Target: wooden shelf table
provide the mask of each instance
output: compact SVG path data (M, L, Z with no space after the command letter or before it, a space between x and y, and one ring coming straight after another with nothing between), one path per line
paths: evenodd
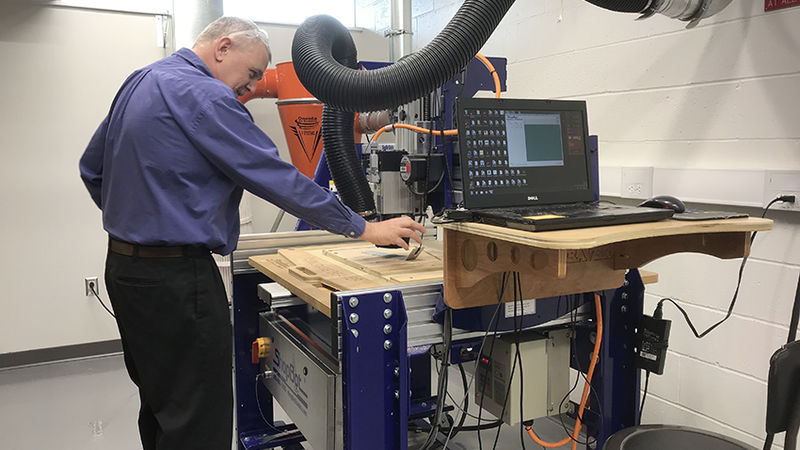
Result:
M725 259L742 257L750 253L750 232L767 230L772 227L772 220L756 218L699 221L680 221L670 219L656 222L540 232L532 232L478 223L453 223L444 225L444 302L453 309L497 304L503 272L520 272L522 279L522 296L527 299L612 289L622 286L626 269L637 268L660 257L679 252L697 252ZM506 289L503 301L514 301L512 289Z

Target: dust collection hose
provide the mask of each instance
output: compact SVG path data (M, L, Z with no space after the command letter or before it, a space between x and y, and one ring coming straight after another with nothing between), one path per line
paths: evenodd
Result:
M393 108L427 94L460 72L490 36L515 0L466 0L450 22L434 40L421 50L390 66L370 71L360 71L357 67L357 52L350 33L341 23L329 16L320 15L309 18L297 29L292 46L292 58L298 78L309 91L325 104L323 115L323 139L330 172L344 203L361 215L370 218L375 214L374 200L355 152L352 128L353 112L371 111Z
M515 0L466 0L443 30L425 47L390 66L368 71L362 71L341 64L340 57L355 52L355 47L348 31L341 23L329 16L314 16L306 20L297 30L292 45L292 57L297 75L304 86L322 102L348 111L359 112L393 108L417 99L443 84L462 70L484 44Z
M342 110L326 104L323 108L322 137L329 169L333 180L343 203L362 216L368 219L375 216L375 206L373 197L365 176L364 171L356 153L353 128L354 124L354 113Z
M345 110L326 103L323 108L322 129L322 136L328 167L341 199L346 205L365 218L370 219L375 216L376 210L373 197L357 154L355 150L354 130L354 112ZM357 69L357 52L349 32L345 29L343 34L330 35L331 49L331 58L344 69L353 70ZM338 21L328 16L314 16L326 18L328 22L334 22L340 25ZM297 43L297 35L293 41Z
M349 31L331 16L320 15L309 17L296 31L292 45L292 58L297 75L301 82L314 96L325 104L323 116L323 138L330 172L344 203L363 216L370 218L375 214L374 200L354 150L355 145L352 130L352 113L394 108L426 95L460 72L485 43L515 0L466 0L442 31L425 47L390 66L369 71L358 70L356 49ZM653 0L588 0L593 4L607 9L624 12L640 12L646 10Z

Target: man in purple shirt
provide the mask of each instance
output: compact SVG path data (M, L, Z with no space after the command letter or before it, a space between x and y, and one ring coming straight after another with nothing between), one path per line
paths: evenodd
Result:
M408 249L404 237L420 241L425 228L407 217L369 223L279 157L275 145L254 123L251 115L237 97L254 89L271 58L266 34L250 21L226 16L211 23L201 34L191 50L185 48L130 75L116 95L109 112L96 131L80 161L80 174L94 202L101 208L104 228L110 235L105 280L116 315L129 375L140 391L139 429L144 449L201 449L218 450L230 448L232 423L231 332L227 301L221 278L210 253L229 254L236 246L239 233L238 205L244 188L317 227L377 244L395 244Z

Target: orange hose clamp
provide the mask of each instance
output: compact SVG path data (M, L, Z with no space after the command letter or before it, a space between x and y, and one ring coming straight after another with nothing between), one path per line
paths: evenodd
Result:
M251 351L251 362L254 364L258 364L261 359L267 357L268 353L271 349L272 342L270 338L260 337L253 341Z

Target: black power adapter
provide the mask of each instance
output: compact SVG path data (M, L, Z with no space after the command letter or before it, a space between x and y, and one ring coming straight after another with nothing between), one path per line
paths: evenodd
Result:
M645 370L659 375L663 374L668 346L668 342L671 325L671 321L666 319L661 319L660 308L654 313L654 317L643 315L639 326L637 363L638 367Z

